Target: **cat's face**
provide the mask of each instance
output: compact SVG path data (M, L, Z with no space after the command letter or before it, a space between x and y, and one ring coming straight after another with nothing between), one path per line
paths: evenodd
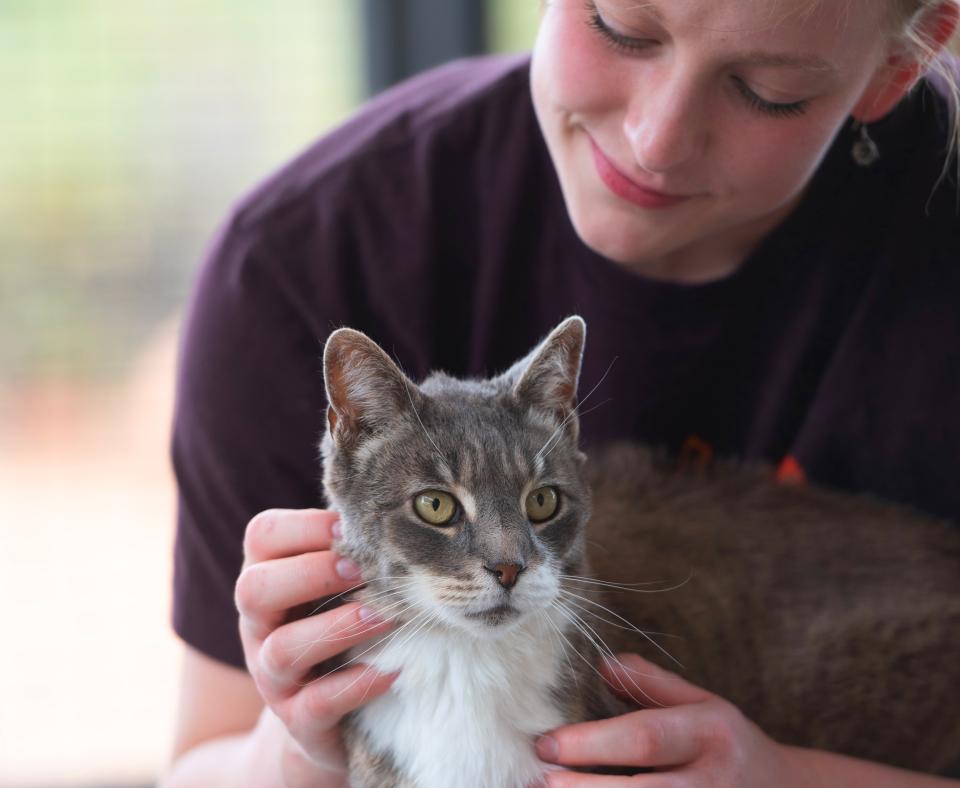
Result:
M360 562L372 593L393 593L378 600L380 609L408 620L417 615L486 636L510 630L510 625L547 609L556 598L561 574L578 573L583 555L583 529L590 511L589 489L581 474L582 456L578 451L575 396L584 332L582 320L573 317L559 326L533 353L502 376L489 381L461 381L435 374L419 386L406 379L381 349L361 334L345 329L331 335L325 354L325 372L330 406L328 431L322 444L325 464L324 482L331 504L342 513L344 549Z

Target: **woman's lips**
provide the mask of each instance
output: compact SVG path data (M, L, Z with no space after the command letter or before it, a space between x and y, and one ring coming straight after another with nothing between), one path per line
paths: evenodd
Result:
M595 166L599 176L608 189L618 196L641 207L651 209L662 209L675 206L690 199L690 196L679 196L666 194L642 187L620 172L599 148L592 138L588 136L592 149Z

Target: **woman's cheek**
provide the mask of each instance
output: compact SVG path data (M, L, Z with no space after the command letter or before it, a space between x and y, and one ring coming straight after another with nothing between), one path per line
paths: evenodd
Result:
M606 109L613 99L608 93L608 86L618 84L612 77L613 54L588 27L581 14L570 7L578 4L565 2L551 3L544 11L534 48L532 71L534 89L545 109L570 113L588 113Z
M829 147L831 139L828 135L817 135L805 124L789 119L770 118L755 122L739 122L736 134L729 135L730 145L717 164L727 172L723 182L739 184L738 192L751 194L759 201L772 205L780 205L797 196L813 174ZM775 128L777 123L786 124L780 129Z

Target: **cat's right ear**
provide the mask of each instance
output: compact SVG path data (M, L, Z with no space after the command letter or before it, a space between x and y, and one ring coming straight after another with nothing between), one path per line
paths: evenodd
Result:
M586 324L580 316L571 316L562 322L526 357L512 367L503 377L512 383L513 393L517 398L553 415L558 424L568 421L576 409L577 389L585 341ZM569 427L576 433L577 426L574 418Z
M346 327L333 332L327 340L323 354L324 375L328 404L327 416L329 433L339 448L352 448L363 437L388 427L403 415L413 398L419 398L419 390L376 343L361 332Z

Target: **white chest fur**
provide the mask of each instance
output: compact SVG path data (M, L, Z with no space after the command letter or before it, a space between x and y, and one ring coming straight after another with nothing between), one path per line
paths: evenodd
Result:
M370 652L361 658L385 672L403 669L389 693L361 708L359 723L375 749L390 753L397 767L420 788L526 788L540 779L545 767L534 754L533 742L536 735L564 723L554 693L560 684L560 667L563 656L560 634L543 618L535 616L498 638L474 637L445 628L419 632L407 640L402 634L372 657Z

